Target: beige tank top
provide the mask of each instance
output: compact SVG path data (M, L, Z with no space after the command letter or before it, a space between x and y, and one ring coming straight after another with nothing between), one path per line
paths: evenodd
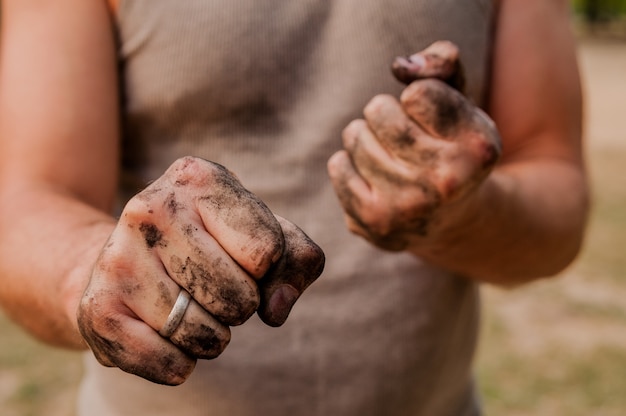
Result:
M403 87L389 74L392 57L416 52L437 39L449 39L459 45L466 68L470 96L480 105L485 92L493 8L491 0L228 0L122 0L117 18L125 95L124 178L121 194L127 197L161 174L172 161L184 155L196 155L225 165L276 212L298 224L324 249L327 259L325 272L301 298L282 328L267 328L255 317L233 331L231 344L218 359L200 362L190 379L179 388L156 385L117 369L103 368L88 355L78 408L81 416L143 415L318 416L414 415L443 416L480 414L473 388L471 368L478 327L478 291L474 283L426 265L412 255L380 251L347 231L326 171L326 161L341 145L340 133L350 120L361 116L362 107L377 93L399 94Z

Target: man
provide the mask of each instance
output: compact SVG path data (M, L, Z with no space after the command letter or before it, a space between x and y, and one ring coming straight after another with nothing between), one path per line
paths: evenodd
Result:
M121 2L4 0L0 100L1 156L0 300L8 313L41 340L69 348L90 347L80 405L81 414L371 414L461 415L479 413L471 377L471 362L477 331L477 282L514 285L557 273L574 258L580 246L587 209L587 192L581 145L580 91L566 1L376 1L299 2L129 1ZM418 79L403 90L387 69L393 58L431 46L422 53L397 61L396 74L406 81ZM290 308L321 271L323 257L315 244L283 216L298 225L327 253L325 274ZM465 97L459 91L457 65L458 53L466 73ZM113 218L116 196L125 208ZM174 389L144 381L182 385Z

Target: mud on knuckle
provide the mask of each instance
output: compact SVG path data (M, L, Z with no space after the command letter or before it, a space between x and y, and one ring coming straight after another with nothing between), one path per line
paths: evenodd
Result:
M465 98L457 91L448 86L441 81L433 79L428 79L415 82L408 87L402 95L402 100L403 104L411 116L419 121L431 126L437 134L446 137L455 135L458 129L468 121L471 117L471 113L469 110L469 105Z
M217 322L210 324L202 322L189 322L183 321L179 327L170 339L182 350L188 355L200 359L213 359L219 356L226 348L230 342L231 334L228 327L221 327Z
M240 290L236 288L228 286L218 287L218 296L221 300L220 305L214 305L212 309L213 313L226 325L233 326L241 325L251 317L260 305L260 295L257 287L256 291L248 290Z

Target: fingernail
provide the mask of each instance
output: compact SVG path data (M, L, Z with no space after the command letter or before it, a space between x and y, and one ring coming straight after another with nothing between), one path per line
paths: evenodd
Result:
M392 72L397 79L401 82L408 84L420 78L422 69L425 67L426 63L425 58L420 54L415 54L408 57L397 57L392 64Z
M426 60L423 55L424 54L418 53L412 55L408 57L409 66L414 70L417 71L421 70L425 65L426 67Z
M285 322L292 308L300 294L293 286L286 284L276 289L270 298L268 308L271 315L272 324L279 326Z

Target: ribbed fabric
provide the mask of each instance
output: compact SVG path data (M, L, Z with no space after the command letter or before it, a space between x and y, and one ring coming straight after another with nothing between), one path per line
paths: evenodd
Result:
M490 0L304 0L279 2L275 0L122 0L118 18L125 89L124 183L122 200L161 174L178 156L195 155L224 164L277 213L299 224L324 250L328 259L324 274L301 298L282 328L267 328L256 317L234 330L232 342L219 359L200 362L191 378L180 387L158 386L115 369L102 368L89 356L80 398L80 416L144 415L272 415L325 416L410 415L449 416L480 414L470 374L478 327L478 289L470 281L430 267L409 254L381 252L345 229L341 210L326 174L326 160L341 147L341 131L376 93L400 94L402 86L392 78L389 68L393 57L418 51L435 40L448 39L458 44L466 67L470 96L479 104L483 100L488 64L492 7Z

